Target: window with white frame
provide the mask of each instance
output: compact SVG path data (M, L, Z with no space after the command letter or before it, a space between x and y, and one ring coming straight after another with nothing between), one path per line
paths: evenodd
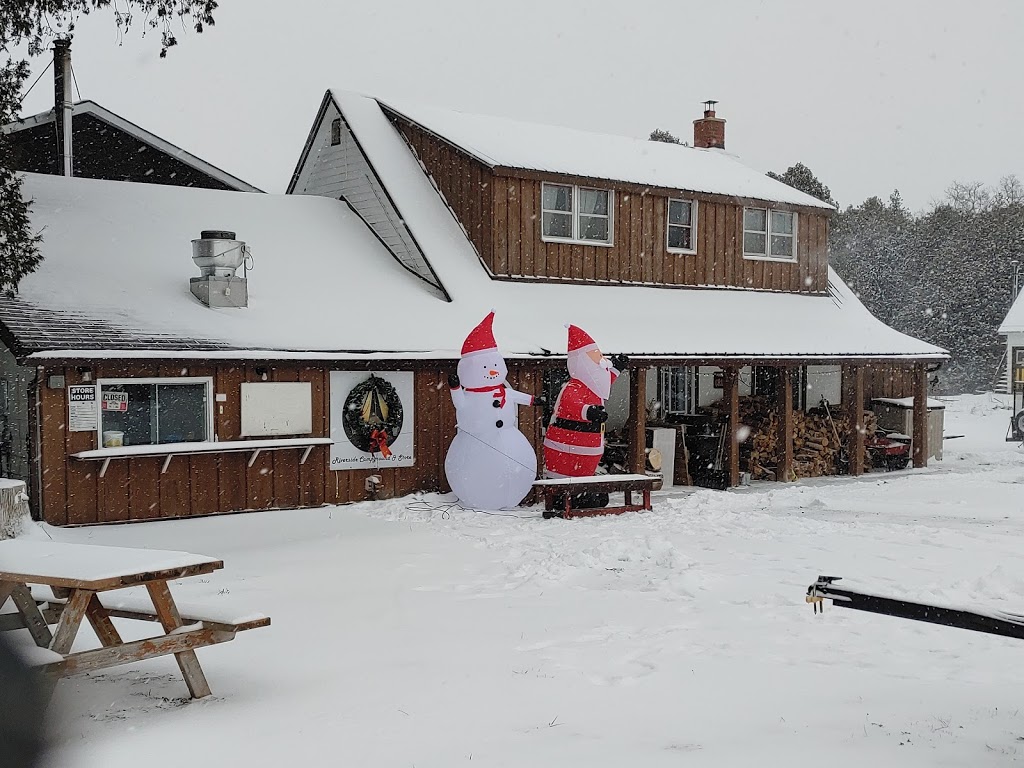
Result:
M695 253L696 215L697 202L692 200L670 199L668 205L667 240L668 251Z
M212 440L212 424L211 407L212 378L197 377L169 379L120 379L100 380L98 384L100 392L100 444L149 445Z
M696 369L690 366L674 366L661 368L661 397L662 413L664 417L676 415L691 415L696 412L697 398L696 388L697 384Z
M744 208L744 226L743 243L744 257L796 261L796 213L765 208Z
M544 239L609 244L612 237L612 191L569 185L542 183L542 235Z

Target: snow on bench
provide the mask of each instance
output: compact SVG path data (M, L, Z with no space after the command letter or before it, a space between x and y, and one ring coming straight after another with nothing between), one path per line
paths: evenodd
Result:
M638 474L618 474L614 475L598 475L582 477L547 478L535 481L534 486L544 487L549 486L584 485L605 483L626 484L639 482L652 484L656 482L657 478Z
M261 613L241 613L226 606L203 603L186 603L175 601L182 620L186 625L202 624L208 628L232 631L242 631L270 625L270 618ZM151 599L145 589L129 588L112 592L101 593L96 596L110 617L150 621L159 621ZM67 600L54 597L48 588L34 585L31 589L33 599L40 605L57 606L56 616Z

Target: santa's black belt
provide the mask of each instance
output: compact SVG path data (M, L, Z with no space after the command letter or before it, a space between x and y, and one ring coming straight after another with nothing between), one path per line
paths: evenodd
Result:
M602 424L594 422L584 422L560 418L556 418L552 426L558 427L564 429L578 432L591 433L598 433L602 431Z

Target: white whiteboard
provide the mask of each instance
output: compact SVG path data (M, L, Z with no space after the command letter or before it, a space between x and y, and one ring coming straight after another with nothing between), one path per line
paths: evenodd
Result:
M241 436L303 435L312 433L312 395L310 382L254 382L241 384Z

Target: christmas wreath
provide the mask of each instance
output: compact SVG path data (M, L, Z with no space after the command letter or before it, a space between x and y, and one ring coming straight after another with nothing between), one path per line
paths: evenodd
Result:
M401 434L404 418L404 408L397 391L389 381L371 374L368 378L353 387L344 403L343 425L346 436L356 448L367 453L379 453L385 458L391 455L389 448Z

